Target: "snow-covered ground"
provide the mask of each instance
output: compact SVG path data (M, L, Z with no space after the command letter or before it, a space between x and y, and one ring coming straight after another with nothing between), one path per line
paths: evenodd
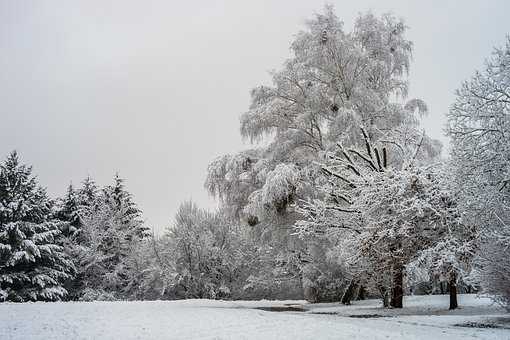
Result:
M358 302L351 306L344 306L337 304L307 304L303 301L222 301L200 300L140 302L91 302L0 304L0 339L213 339L429 339L510 339L510 316L486 298L478 298L472 295L462 295L459 300L461 308L452 312L448 311L448 296L409 297L405 299L406 308L399 310L381 309L379 301L373 300ZM274 312L255 308L281 306L290 304L303 308L305 312ZM464 327L468 326L498 325L498 328ZM366 319L359 315L372 316Z

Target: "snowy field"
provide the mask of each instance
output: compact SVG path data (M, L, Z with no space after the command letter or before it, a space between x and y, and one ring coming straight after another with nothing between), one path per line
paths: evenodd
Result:
M200 300L140 302L91 302L0 304L0 339L169 339L385 339L510 339L510 316L488 299L463 294L459 299L461 309L451 312L447 310L449 296L410 297L405 299L406 308L399 310L386 310L381 308L378 300L361 301L349 307L336 304L320 304L310 305L303 301L222 301ZM305 311L277 312L255 309L289 305Z

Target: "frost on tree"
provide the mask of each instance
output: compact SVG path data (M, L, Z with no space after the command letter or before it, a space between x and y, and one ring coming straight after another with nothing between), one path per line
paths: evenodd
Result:
M68 251L72 256L76 264L77 270L77 276L73 286L73 299L92 300L98 299L110 300L132 296L137 294L142 276L138 273L142 259L139 253L144 248L142 242L148 238L148 232L143 220L141 212L124 186L124 181L116 174L112 185L99 190L91 179L87 178L77 193L80 228L77 233L70 236Z
M297 231L304 237L318 234L339 239L337 254L356 280L368 286L373 292L381 295L385 305L389 304L393 307L402 307L402 299L404 292L404 277L406 266L415 259L421 252L435 245L447 235L449 231L460 227L459 216L451 196L445 188L440 171L434 166L420 167L415 164L415 159L401 163L390 163L390 155L385 147L375 147L369 138L367 133L362 129L365 145L365 151L339 146L336 152L328 154L327 161L320 166L328 179L327 183L321 188L323 194L322 198L304 202L300 210L306 218L296 223Z
M60 300L66 296L67 292L63 287L64 281L71 278L74 272L74 266L64 253L62 247L56 243L61 234L58 221L50 219L52 204L48 198L44 189L39 186L30 167L20 164L17 153L13 152L0 167L0 301L8 300L17 302L30 301L51 301Z
M510 38L507 38L505 46L494 50L492 57L486 63L486 67L482 72L478 72L468 81L464 82L456 94L456 100L448 115L448 132L452 140L451 154L452 158L452 169L460 195L460 201L466 223L478 227L480 236L480 250L477 258L478 268L476 277L485 292L492 294L499 301L510 306L510 267L508 260L510 253L510 211L509 207L510 197L510 169L509 165L510 141Z
M230 220L220 212L213 213L199 208L192 202L183 202L179 208L173 224L167 231L167 249L171 251L175 270L172 289L176 297L193 298L204 298L221 299L239 297L241 286L246 277L245 263L246 257L244 253L247 247L242 244L242 231L236 223Z
M379 18L369 13L362 15L357 19L352 32L346 32L341 21L334 14L332 8L327 7L324 14L320 14L307 23L307 30L300 32L291 46L293 57L287 60L281 70L273 72L273 86L261 86L253 90L250 110L241 116L241 132L243 137L256 141L266 137L272 142L268 148L280 161L292 161L296 159L301 163L317 158L317 152L324 151L339 142L345 145L354 145L360 142L358 127L363 126L374 140L396 127L412 125L416 127L418 117L427 111L425 103L417 98L403 104L401 99L406 97L408 84L405 77L409 71L412 43L405 39L405 24L390 15L385 15Z
M60 220L67 222L69 222L64 224L65 228L62 232L66 236L71 236L77 233L82 226L82 222L80 216L80 204L77 192L71 183L68 187L65 197L61 199L58 203L56 217Z
M124 187L124 181L117 172L114 178L114 184L105 188L103 194L104 198L104 202L111 210L119 212L120 216L119 218L122 225L121 228L126 232L128 240L135 238L141 239L148 236L148 228L144 225L141 213L141 211L133 201L132 196Z
M301 216L294 208L296 201L316 198L322 194L316 189L321 186L323 179L315 162L320 161L324 154L340 143L345 146L362 146L364 142L359 133L359 126L363 126L373 141L384 140L389 144L399 137L401 144L392 159L396 162L411 157L421 160L431 159L439 154L440 144L419 131L419 118L427 112L426 104L417 98L406 101L408 83L406 77L410 66L412 43L405 38L406 25L389 14L377 17L370 13L359 15L352 30L346 30L331 8L327 6L324 13L316 15L296 37L291 45L292 57L285 61L283 67L272 73L272 85L255 87L252 91L250 109L241 116L241 135L252 142L264 142L258 149L243 152L233 156L224 156L211 163L206 182L207 189L224 203L235 208L236 215L261 236L261 240L272 240L266 244L275 257L299 259L285 262L292 265L281 271L289 273L300 282L312 282L303 278L304 273L314 272L304 267L313 265L309 260L315 261L325 257L313 257L315 242L324 242L316 240L307 245L293 235L292 226ZM405 154L411 147L419 152L415 155Z

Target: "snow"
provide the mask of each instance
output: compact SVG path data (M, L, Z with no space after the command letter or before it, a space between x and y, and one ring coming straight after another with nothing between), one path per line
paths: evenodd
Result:
M479 328L461 327L455 325L469 323L486 323L499 318L507 318L505 311L486 298L478 298L472 294L458 297L462 308L451 312L447 310L449 296L433 296L409 297L404 300L407 307L401 310L381 309L379 300L369 300L358 302L351 306L343 306L335 303L310 305L303 301L224 301L200 300L128 302L94 302L26 303L22 304L8 303L0 304L0 339L180 339L396 339L510 339L510 328ZM306 312L271 312L254 308L291 305L303 306ZM354 318L348 316L357 314L375 314L383 316L378 318Z

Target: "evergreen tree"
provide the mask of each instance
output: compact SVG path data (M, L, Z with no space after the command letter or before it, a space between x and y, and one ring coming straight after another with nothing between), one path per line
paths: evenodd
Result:
M89 176L82 182L82 187L77 191L78 200L80 207L85 208L90 208L94 207L95 203L97 202L98 196L98 189L96 184L94 180Z
M0 167L0 300L7 300L20 302L41 300L48 301L59 300L66 296L67 292L62 286L63 282L73 276L74 266L64 253L62 247L57 244L57 239L61 234L59 227L60 223L51 219L51 213L52 203L48 198L44 189L38 185L36 178L32 174L32 167L20 164L15 150Z
M80 228L82 224L79 211L80 207L78 199L77 193L72 184L70 184L67 190L66 195L60 202L60 206L56 214L58 219L62 221L68 222L64 230L61 230L65 236L70 236L76 233Z
M57 208L56 217L60 220L66 222L63 227L63 235L68 238L67 242L75 243L79 243L83 242L80 232L84 222L83 220L85 215L89 214L93 211L98 209L98 201L99 197L98 193L98 189L93 179L89 175L82 183L82 187L78 189L75 189L72 184L69 185L65 196L59 200L59 207Z
M125 188L123 180L116 173L113 184L98 191L93 181L89 178L85 180L83 187L79 192L83 225L80 235L80 243L75 245L73 252L78 266L78 275L81 279L79 297L83 299L105 299L126 298L139 285L136 281L139 276L139 265L135 258L142 242L148 235L147 228L143 225L142 212L133 201L132 196Z
M66 252L72 259L75 266L78 270L76 274L72 279L65 282L65 287L68 292L68 298L72 300L76 300L81 296L86 284L84 273L81 269L80 256L89 250L85 245L88 243L87 236L83 229L85 221L85 217L97 210L98 190L94 181L89 175L82 183L82 187L77 189L72 188L74 187L70 183L65 197L60 200L60 207L57 213L57 218L67 223L63 224L64 228L62 231L65 237L62 240Z
M123 231L129 239L136 238L141 239L146 237L150 234L148 228L143 225L142 212L132 200L132 195L125 188L123 179L116 172L114 179L114 184L106 187L103 191L104 195L105 203L113 211L121 214L117 217L120 219L120 227L124 229Z

